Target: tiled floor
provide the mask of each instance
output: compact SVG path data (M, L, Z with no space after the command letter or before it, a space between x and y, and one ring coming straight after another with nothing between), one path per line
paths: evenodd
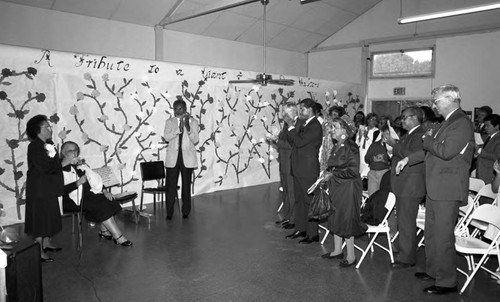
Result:
M184 220L176 213L172 221L165 221L164 207L160 209L149 225L144 219L137 226L125 212L117 217L119 225L134 244L133 248L124 248L97 237L97 228L91 229L86 226L84 232L84 248L80 258L75 248L75 239L71 233L71 219L64 219L64 231L54 239L55 243L64 248L62 252L52 254L56 262L43 265L43 280L44 300L49 302L90 301L435 301L500 301L500 286L481 270L464 295L453 294L437 297L423 293L422 289L431 284L414 279L414 269L391 271L389 256L376 248L375 254L369 254L359 270L352 268L342 269L338 267L338 260L324 260L319 256L332 248L332 238L328 239L323 246L318 243L299 245L297 241L283 238L291 232L277 227L274 222L278 218L276 212L278 205L278 184L271 184L203 195L194 197L194 208L189 220ZM465 279L460 275L459 281L462 285Z

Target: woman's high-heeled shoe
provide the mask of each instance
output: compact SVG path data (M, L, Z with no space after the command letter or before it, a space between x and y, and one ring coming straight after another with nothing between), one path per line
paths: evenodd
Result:
M118 243L118 240L123 237L123 234L121 235L117 238L113 238L113 242L117 245L119 245L127 247L130 247L134 244L131 241L127 240L121 243Z
M108 240L112 240L113 238L111 234L107 231L98 231L100 232L98 234L99 238Z

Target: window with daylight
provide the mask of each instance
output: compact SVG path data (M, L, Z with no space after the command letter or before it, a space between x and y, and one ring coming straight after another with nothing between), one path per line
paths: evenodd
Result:
M430 77L434 75L434 48L426 48L428 49L406 50L401 50L388 52L372 53L371 56L371 78L399 78L422 77Z

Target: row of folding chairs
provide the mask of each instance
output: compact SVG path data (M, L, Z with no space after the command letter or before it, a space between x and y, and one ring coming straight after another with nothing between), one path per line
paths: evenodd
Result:
M465 257L469 274L461 268L457 268L457 271L466 276L466 281L460 291L461 295L467 287L480 268L486 271L494 278L499 279L500 275L484 266L492 255L497 255L498 267L500 267L500 252L499 248L500 238L500 212L499 201L500 195L493 192L490 184L485 185L482 180L475 178L470 178L469 187L469 193L467 205L460 207L459 212L459 218L455 227L455 234L456 240L455 247L458 252ZM419 211L416 222L419 234L425 231L425 208L422 207ZM490 200L492 202L480 205L480 199ZM418 245L420 246L424 244L425 232ZM474 255L480 255L480 261L474 262Z

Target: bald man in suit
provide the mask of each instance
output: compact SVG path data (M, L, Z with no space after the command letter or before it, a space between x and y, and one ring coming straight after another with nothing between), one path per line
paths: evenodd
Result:
M408 131L397 143L389 136L391 135L384 131L383 138L387 144L393 147L393 153L391 173L391 188L396 197L396 203L399 234L399 253L397 261L393 264L393 268L407 268L415 265L416 261L417 238L416 235L416 221L419 205L424 199L426 194L425 183L425 175L424 154L422 142L422 136L426 133L421 125L423 121L423 110L415 106L406 108L402 114L402 125L404 129ZM407 167L401 171L397 170L396 166L399 161L404 159L409 162Z
M425 272L418 272L414 275L420 280L434 280L434 285L423 289L426 293L438 295L457 292L456 254L454 229L458 217L459 207L466 204L468 196L469 180L469 172L475 147L472 122L461 109L461 99L458 87L451 85L443 85L432 90L433 106L445 119L436 131L429 129L423 137L423 147L425 151L426 185L427 194L426 203L425 230L425 251L426 257ZM404 166L405 162L401 161L397 164Z

